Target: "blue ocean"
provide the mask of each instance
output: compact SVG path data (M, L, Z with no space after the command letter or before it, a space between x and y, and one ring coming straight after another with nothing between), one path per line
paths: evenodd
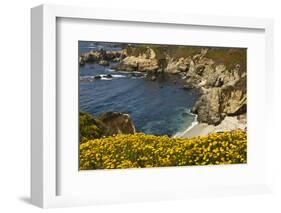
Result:
M170 75L163 76L155 81L147 80L144 73L115 71L108 66L103 66L96 64L87 64L79 68L80 76L79 97L80 111L84 111L92 114L97 115L103 112L112 111L122 112L130 114L138 132L143 132L148 134L161 135L167 135L171 136L186 129L191 126L195 119L195 115L189 112L199 95L196 90L182 90L183 82L180 76ZM83 42L79 42L79 52L81 53L102 48L106 50L116 50L121 49L121 46L103 43ZM97 75L101 75L102 79L93 79ZM105 78L109 73L113 78Z

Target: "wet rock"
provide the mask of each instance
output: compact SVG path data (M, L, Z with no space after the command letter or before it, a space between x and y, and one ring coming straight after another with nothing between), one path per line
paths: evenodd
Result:
M93 76L95 77L93 78L98 80L102 78L100 75L96 75L97 76Z
M110 74L108 74L103 77L107 78L112 78L114 77Z

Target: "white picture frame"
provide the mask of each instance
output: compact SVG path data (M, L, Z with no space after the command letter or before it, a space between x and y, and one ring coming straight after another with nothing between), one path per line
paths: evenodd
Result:
M58 176L59 170L57 159L59 158L56 144L57 138L57 90L59 82L57 80L57 21L59 18L70 19L75 19L108 21L115 20L120 22L149 23L165 25L195 26L216 28L225 28L231 31L233 29L254 29L264 31L265 51L265 67L263 72L266 76L265 82L266 86L265 90L266 104L268 109L272 108L273 102L270 92L273 87L272 83L273 73L273 21L269 19L246 18L236 17L223 17L196 15L165 13L157 13L145 11L124 11L108 9L91 8L68 6L42 5L31 9L31 52L32 60L31 67L32 79L31 128L31 200L33 204L43 208L98 204L102 203L135 202L147 200L155 200L180 199L189 197L225 195L236 195L271 192L271 168L269 155L263 156L266 160L265 166L261 168L266 177L258 183L253 184L245 183L242 181L240 185L223 185L215 187L200 187L200 183L194 183L194 188L185 188L182 190L172 187L161 190L155 190L148 193L150 195L140 194L133 196L125 191L122 197L117 193L113 196L105 196L75 195L58 195ZM262 145L268 148L270 144L269 128L266 128L266 139ZM159 172L158 171L150 170L150 174ZM130 171L137 176L138 174L134 171Z

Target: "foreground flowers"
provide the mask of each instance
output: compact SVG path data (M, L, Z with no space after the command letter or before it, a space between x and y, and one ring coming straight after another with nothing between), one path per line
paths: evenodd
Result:
M167 136L160 136L148 135L141 133L125 135L126 134L117 135L91 140L80 144L80 170L104 169L125 168L163 167L168 166L208 165L223 164L237 164L246 163L247 159L247 153L246 132L239 130L229 132L216 133L206 136L189 139L177 138L170 138Z

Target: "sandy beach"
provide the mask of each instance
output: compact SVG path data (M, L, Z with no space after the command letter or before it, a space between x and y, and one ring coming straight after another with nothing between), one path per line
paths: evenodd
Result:
M246 127L246 116L242 118L238 118L237 116L227 116L220 124L216 126L212 125L209 125L205 123L200 123L196 124L190 128L190 127L186 130L182 132L180 132L174 135L174 137L190 138L199 136L203 136L216 132L227 131L231 131L236 129L240 129L244 130Z

